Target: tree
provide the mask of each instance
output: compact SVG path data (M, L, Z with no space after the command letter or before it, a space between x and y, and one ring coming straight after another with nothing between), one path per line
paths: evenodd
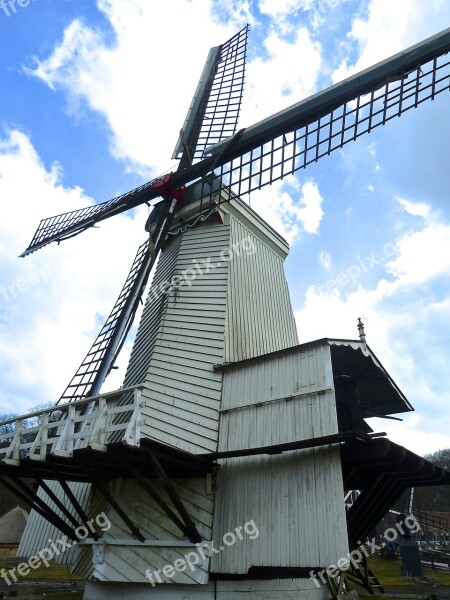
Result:
M4 514L21 503L20 499L16 496L9 489L2 485L0 489L0 517ZM13 414L0 414L0 436L4 434L9 434L13 435L14 431L14 423L3 423L17 416ZM8 440L0 440L0 449L8 445Z
M450 485L442 486L420 487L415 489L414 504L415 508L423 511L432 512L450 512ZM450 448L440 450L424 456L425 459L442 468L450 471Z

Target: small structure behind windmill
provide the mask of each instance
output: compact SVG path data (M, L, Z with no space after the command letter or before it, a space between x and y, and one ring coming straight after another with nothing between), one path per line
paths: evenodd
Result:
M147 223L148 241L142 245L114 309L58 405L39 412L39 425L25 431L30 414L14 420L14 432L0 436L1 481L34 508L19 553L28 556L63 534L67 555L54 557L72 562L75 572L87 578L86 600L142 599L241 600L326 599L346 591L350 579L372 590L380 587L366 566L348 562L347 568L328 568L357 548L405 487L450 482L450 475L372 431L365 419L411 411L412 407L364 340L322 339L300 345L282 264L289 251L286 241L245 204L239 196L289 174L448 88L450 30L235 135L240 103L248 28L211 52L175 153L181 160L176 173L160 178L109 202L42 221L26 254L80 232L101 220L162 195ZM100 389L125 339L142 291L159 251L160 256L135 340L123 387L107 394ZM343 492L360 491L346 514ZM25 482L31 476L41 486L37 494Z
M9 511L0 518L0 549L7 549L12 550L18 548L30 514L19 506L17 506Z

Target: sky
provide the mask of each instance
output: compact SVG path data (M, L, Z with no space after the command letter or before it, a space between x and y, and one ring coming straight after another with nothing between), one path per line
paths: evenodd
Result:
M20 413L59 398L111 310L139 244L145 240L146 206L111 219L60 245L52 244L24 259L17 257L27 247L40 219L107 200L177 166L170 158L208 52L250 23L245 91L238 128L252 124L450 26L450 3L446 0L213 0L173 0L162 2L134 0L5 0L0 9L0 414ZM357 317L365 323L368 344L416 410L399 422L376 419L369 421L374 431L386 431L391 439L422 455L450 445L450 354L448 342L450 314L450 226L448 148L450 128L449 96L445 93L298 172L289 185L278 183L251 194L250 205L289 241L291 250L285 266L301 343L324 337L357 339ZM132 342L126 344L108 388L120 387Z

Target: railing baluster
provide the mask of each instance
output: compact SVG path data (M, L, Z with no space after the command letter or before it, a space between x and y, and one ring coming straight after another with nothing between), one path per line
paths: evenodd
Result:
M50 412L44 412L42 423L37 433L34 441L27 455L27 457L33 460L44 461L46 456L47 448L48 431L49 417ZM39 452L36 451L39 446Z
M16 466L20 464L20 448L22 432L22 426L23 420L19 419L15 421L15 431L13 439L9 447L6 452L5 458L2 460L7 464Z
M128 424L126 430L122 439L122 443L127 445L136 447L140 446L140 425L142 396L142 392L141 388L136 388L134 391L134 407L132 415Z
M139 385L64 405L49 408L24 415L18 419L5 421L4 425L11 426L11 432L2 435L0 439L4 447L0 448L0 462L19 467L21 459L28 458L34 461L45 462L48 455L53 456L73 457L74 451L83 448L106 452L109 439L112 444L119 441L133 447L139 447L141 432L143 399L142 390L145 386ZM129 392L133 392L133 402L122 403ZM37 420L40 425L26 428L31 419ZM57 421L52 421L50 417L54 412L58 412ZM120 421L128 413L130 418L121 423ZM91 407L89 414L85 414L86 405ZM123 432L122 439L119 432Z
M106 433L105 429L106 425L107 407L107 402L104 397L100 397L98 401L98 414L91 434L87 443L88 447L94 450L99 451L106 451L107 447L105 443L106 437Z
M68 406L68 418L55 448L49 453L56 456L73 457L74 441L75 419L76 412L76 408L73 404Z

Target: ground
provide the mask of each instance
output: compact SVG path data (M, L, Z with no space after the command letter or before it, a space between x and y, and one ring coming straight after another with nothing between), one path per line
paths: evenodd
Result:
M66 565L49 564L51 565L32 570L27 576L22 578L20 583L9 587L2 577L0 580L0 598L11 598L15 597L21 600L34 600L45 597L45 600L82 600L84 583L80 578L70 574ZM369 561L370 567L384 586L386 594L382 600L398 600L402 598L417 599L450 600L450 573L444 573L424 567L424 577L422 581L406 579L402 576L400 570L400 561L383 559L373 555ZM7 570L14 565L14 553L2 551L0 555L0 570L3 566ZM360 592L362 598L364 592Z

